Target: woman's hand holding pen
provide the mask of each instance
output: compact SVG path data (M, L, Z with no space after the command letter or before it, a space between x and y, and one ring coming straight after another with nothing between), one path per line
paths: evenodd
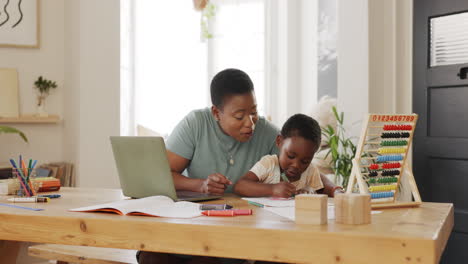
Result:
M229 180L223 175L219 173L213 173L208 176L202 183L201 188L201 192L206 193L217 194L222 195L227 187L227 185L231 185L233 183Z
M288 198L295 194L296 193L296 189L295 186L288 182L282 181L282 182L275 184L272 185L272 197L277 197Z

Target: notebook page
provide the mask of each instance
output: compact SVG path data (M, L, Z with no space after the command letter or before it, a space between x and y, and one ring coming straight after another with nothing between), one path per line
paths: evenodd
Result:
M182 202L177 202L171 205L164 205L162 204L149 207L143 207L132 211L127 214L131 215L139 215L154 216L176 218L191 218L201 216L201 210L199 209L200 205L192 202L180 201Z
M101 211L114 212L123 215L127 214L128 212L133 211L138 208L149 208L153 206L169 206L174 204L171 198L164 196L152 196L148 197L139 199L123 200L118 201L109 203L94 205L90 206L71 209L68 211L83 212Z
M264 205L266 207L294 207L295 203L294 198L276 198L266 197L262 197L260 198L241 198L244 200L253 202Z

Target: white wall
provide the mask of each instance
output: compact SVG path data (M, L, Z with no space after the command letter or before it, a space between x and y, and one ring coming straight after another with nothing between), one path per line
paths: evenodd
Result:
M397 113L413 113L412 100L412 81L413 45L413 1L411 0L405 1L396 1L395 7L396 11L396 22L395 31L396 39L395 43L396 55L396 60L395 64L396 70L396 91L395 95L397 98L395 101L396 106L395 107Z
M267 66L272 76L268 78L266 85L271 89L267 104L267 113L270 113L273 123L280 127L286 120L290 116L296 113L309 113L313 105L317 100L317 66L318 62L317 53L317 26L318 0L311 0L289 1L279 0L269 2L269 6L274 14L272 19L268 24L271 35L268 52L272 60L267 62Z
M79 1L67 1L65 5L66 25L66 81L69 85L71 90L66 96L65 101L66 105L65 136L65 157L78 165L78 186L87 187L119 187L118 179L109 141L109 135L119 135L120 131L120 96L120 18L119 1L113 0L103 0L99 1L87 0Z
M318 90L318 17L317 19L319 4L319 0L302 0L299 7L300 11L301 26L300 27L300 52L298 56L300 59L301 72L300 81L300 96L297 101L300 102L300 107L299 112L307 114L310 114L311 110L317 101Z
M369 107L371 112L378 113L411 113L412 89L412 1L386 0L374 0L369 2L369 71L370 69L369 82L370 87L369 94Z
M339 1L338 8L338 83L337 92L338 106L338 110L345 112L345 121L348 132L352 135L359 135L361 128L361 121L365 113L369 113L369 54L368 43L369 39L368 22L368 2L373 0L355 0L351 1Z
M58 82L58 88L51 93L46 102L46 109L49 113L61 116L63 120L60 124L36 124L12 125L25 132L29 139L29 144L23 143L17 135L0 135L0 162L7 162L9 158L22 154L27 158L38 159L40 163L55 161L69 161L77 165L78 186L115 187L119 186L114 162L109 143L109 135L119 135L119 93L120 85L119 72L120 40L119 1L112 0L98 1L86 0L72 1L49 0L40 2L40 37L41 45L39 49L0 48L0 67L18 68L20 83L20 113L35 113L35 94L32 88L33 81L40 75Z
M56 114L64 118L64 97L69 88L66 84L64 78L64 71L65 67L64 58L64 1L58 0L40 1L40 49L10 48L0 47L0 67L16 68L19 75L19 94L20 114L31 114L36 112L36 91L32 89L34 81L41 75L48 79L56 81L59 86L50 93L46 101L46 111L52 114ZM17 157L20 153L26 158L38 159L39 163L63 160L63 148L62 144L64 127L61 122L60 124L10 124L26 133L29 140L29 144L24 143L17 135L4 134L0 135L0 163L8 162L8 158Z
M353 136L360 136L362 118L368 113L411 113L412 71L412 1L386 0L353 0L353 1L339 1L338 24L339 24L338 37L338 109L345 112L345 120Z

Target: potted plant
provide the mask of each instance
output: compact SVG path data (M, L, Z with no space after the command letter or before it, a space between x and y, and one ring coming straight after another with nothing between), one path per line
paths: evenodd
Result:
M12 127L6 126L0 126L0 133L13 133L17 134L26 142L28 142L28 140L25 134L19 130Z
M336 130L333 126L329 125L322 128L322 132L325 137L326 144L329 149L325 157L331 156L330 165L335 175L335 183L340 184L345 189L348 183L352 168L352 160L355 156L356 152L356 146L349 137L346 136L344 125L344 114L342 111L339 115L335 106L333 106L332 110L337 122Z
M39 116L43 117L47 117L48 115L44 108L45 106L45 100L48 95L49 95L50 89L54 89L58 86L57 85L55 81L48 80L40 76L34 83L34 89L35 87L38 91L37 102L37 107Z

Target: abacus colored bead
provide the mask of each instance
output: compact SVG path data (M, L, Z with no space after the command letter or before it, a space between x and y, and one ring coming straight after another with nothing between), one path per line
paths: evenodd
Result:
M370 196L371 194L371 199L387 198L392 197L394 196L393 192L380 192L378 193L371 193Z
M384 163L386 164L382 164L382 168L384 169L399 168L400 168L400 163Z
M389 191L394 190L398 187L397 186L392 184L393 185L386 185L374 186L370 186L369 189L370 192L374 192Z
M378 150L380 154L385 153L405 153L406 151L406 149L404 148L381 148Z
M395 177L387 177L386 180L387 183L394 183L398 181L399 180Z
M403 160L403 156L401 155L385 155L383 156L378 156L376 161L378 162L395 161L399 161Z
M398 170L385 170L381 172L381 175L384 176L390 176L399 175L400 173L400 171Z
M386 164L382 164L382 168L385 169L391 168L391 163L384 163Z

